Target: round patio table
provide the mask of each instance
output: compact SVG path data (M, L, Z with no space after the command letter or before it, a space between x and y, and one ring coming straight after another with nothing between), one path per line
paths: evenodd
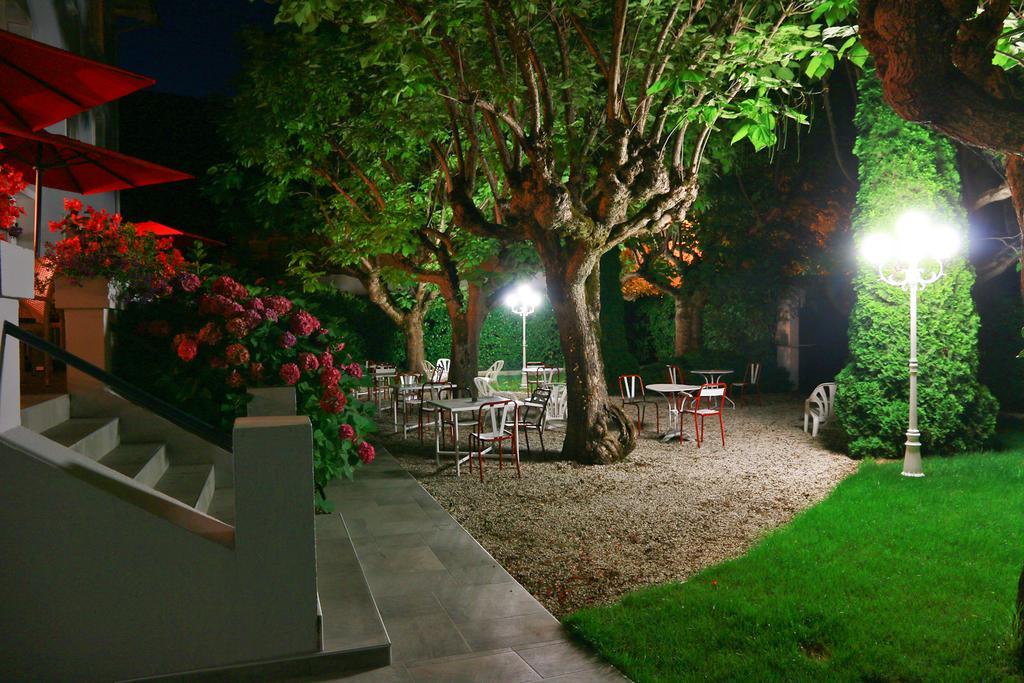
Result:
M734 370L718 369L707 369L703 370L697 369L693 369L689 371L703 376L705 383L711 384L723 382L721 377L734 374ZM724 400L728 401L734 409L736 406L735 402L726 395Z
M689 438L682 434L680 414L678 408L679 393L692 398L693 393L700 390L700 385L664 383L645 384L645 389L662 394L668 401L669 430L660 437L661 441L667 442L674 438L679 437L683 440L689 440Z

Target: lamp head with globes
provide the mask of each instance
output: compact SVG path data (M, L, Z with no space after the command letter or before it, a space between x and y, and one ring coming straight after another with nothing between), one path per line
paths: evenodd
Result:
M504 302L512 312L522 316L527 316L532 314L536 310L540 303L540 294L526 283L521 283L506 295Z
M929 215L920 211L908 211L899 218L896 224L895 234L878 232L867 235L862 242L860 248L862 257L878 269L880 278L885 282L895 286L906 287L911 284L926 285L936 281L943 273L943 262L955 255L960 245L959 235L950 225L933 223Z

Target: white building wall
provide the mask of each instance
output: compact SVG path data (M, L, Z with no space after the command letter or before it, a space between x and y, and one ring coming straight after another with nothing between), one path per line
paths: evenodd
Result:
M83 43L86 35L86 20L89 0L66 3L62 0L0 0L0 28L63 49L74 51ZM63 217L64 198L78 198L85 204L115 212L119 210L119 196L117 192L95 194L87 196L43 187L41 217L41 234L44 242L58 242L59 235L49 230L49 222ZM87 143L108 146L107 141L117 138L105 129L109 124L107 113L101 108L61 122L47 128L49 132L66 135ZM34 178L25 178L30 185L16 197L16 202L26 210L19 222L25 230L17 242L20 246L31 248L34 216ZM77 7L77 18L71 13L79 32L76 36L65 35L62 31L57 10L57 3L67 6ZM27 14L22 10L23 6L28 10Z

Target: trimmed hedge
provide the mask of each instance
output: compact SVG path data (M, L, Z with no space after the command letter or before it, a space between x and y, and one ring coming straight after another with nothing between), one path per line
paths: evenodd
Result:
M945 275L922 291L919 306L918 340L919 352L919 418L925 452L960 452L980 449L993 434L998 404L989 391L977 380L979 319L971 296L975 273L963 257L948 262ZM836 414L852 456L898 457L901 453L908 409L909 297L905 291L881 282L875 269L863 263L854 281L857 300L850 319L850 360L838 376ZM879 82L873 74L864 75L858 85L859 99L856 116L860 187L853 222L855 236L877 229L889 229L903 211L912 206L944 217L957 226L967 225L960 201L960 180L952 144L929 129L901 120L883 100Z

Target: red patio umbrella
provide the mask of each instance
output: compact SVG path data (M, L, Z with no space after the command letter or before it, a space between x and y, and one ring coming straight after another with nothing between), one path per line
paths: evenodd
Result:
M155 83L152 79L89 59L6 31L0 31L0 124L8 127L37 130Z
M216 246L225 246L225 243L217 240L192 233L187 232L153 221L145 221L141 222L131 222L137 229L162 237L182 237L194 240L198 240Z
M35 175L35 203L34 248L38 254L42 186L86 195L183 180L192 179L191 175L133 157L75 140L64 136L41 132L18 131L0 125L0 162L7 163L26 176Z

